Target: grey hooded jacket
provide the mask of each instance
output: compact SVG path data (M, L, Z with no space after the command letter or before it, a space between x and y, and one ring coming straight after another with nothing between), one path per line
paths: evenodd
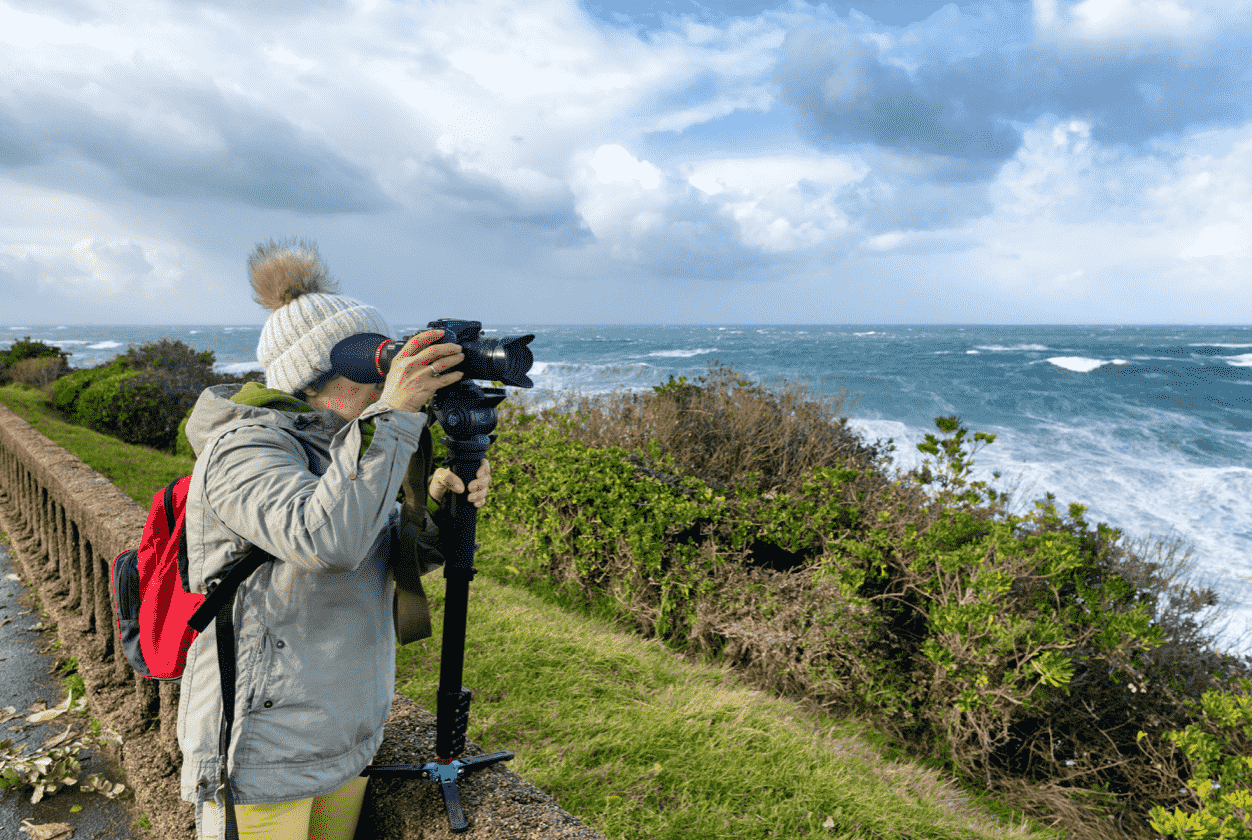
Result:
M203 391L186 426L186 434L197 456L185 512L190 587L201 594L255 544L278 559L264 564L243 583L234 599L237 660L236 708L229 754L229 776L236 805L280 803L331 793L361 773L379 747L394 692L396 640L392 614L393 572L388 563L392 527L397 521L395 501L410 458L422 442L426 414L394 411L380 402L368 407L357 420L346 423L332 411L286 411L231 402L240 385L221 385ZM180 798L198 805L211 798L223 807L217 750L223 705L213 623L190 646L181 683L177 736L184 757ZM362 455L362 423L372 418L375 431Z

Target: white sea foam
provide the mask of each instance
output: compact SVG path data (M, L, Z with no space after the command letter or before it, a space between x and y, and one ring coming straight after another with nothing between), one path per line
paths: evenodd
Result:
M1081 357L1052 357L1045 360L1053 365L1076 372L1085 373L1090 372L1106 364L1122 365L1127 364L1127 360L1118 359L1106 360L1100 360Z
M877 334L877 331L870 331L868 332L857 332L853 334L856 336L868 336Z
M240 375L252 371L264 371L263 365L256 361L247 361L214 365L214 370L221 373L236 375Z
M1237 348L1247 348L1252 347L1252 344L1213 343L1191 343L1187 346L1200 347L1214 347Z
M980 351L975 349L965 351L967 355L980 355Z
M701 348L693 350L672 350L654 351L647 354L650 357L658 357L687 358L702 354L717 352L717 348Z
M1021 345L1010 346L992 345L977 345L978 350L999 351L1045 351L1051 349L1043 345L1035 344L1025 344Z
M1223 357L1224 361L1233 366L1252 366L1252 354L1243 354L1237 356L1227 357Z
M87 346L86 349L97 350L104 350L115 349L124 346L121 342L111 341L105 340L107 341L98 342Z

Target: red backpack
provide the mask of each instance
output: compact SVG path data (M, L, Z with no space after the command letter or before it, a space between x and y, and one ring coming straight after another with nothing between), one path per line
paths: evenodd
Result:
M225 578L206 595L192 592L188 579L188 558L184 519L190 475L175 480L154 495L139 547L122 552L111 562L111 580L115 618L125 656L138 673L148 679L179 680L185 667L187 652L193 641L230 601L238 586L259 566L273 557L256 547L229 571ZM224 617L231 639L234 631L229 609ZM233 678L233 661L228 667Z

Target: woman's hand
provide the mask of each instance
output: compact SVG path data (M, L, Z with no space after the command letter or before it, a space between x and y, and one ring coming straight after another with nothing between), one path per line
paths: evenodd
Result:
M465 486L459 477L449 469L439 468L432 474L428 490L429 496L437 502L441 500L445 492L449 490L456 494L465 493ZM490 483L490 468L487 460L483 459L474 480L469 483L469 490L468 501L479 509L484 505Z
M411 338L393 360L387 375L381 400L395 410L413 412L421 411L436 390L459 381L463 376L463 372L444 373L463 362L465 357L459 345L452 343L431 344L443 337L443 330L428 330Z

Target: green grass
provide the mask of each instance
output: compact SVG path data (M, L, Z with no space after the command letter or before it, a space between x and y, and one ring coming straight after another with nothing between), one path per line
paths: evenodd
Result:
M59 413L49 405L45 393L28 385L14 383L0 387L0 401L45 435L71 452L103 475L146 510L150 506L154 494L171 481L192 471L194 460L188 457L169 454L145 447L127 444L112 437L64 421Z
M479 530L478 576L471 585L464 683L475 690L468 736L487 750L510 749L517 755L508 766L555 797L559 805L611 838L753 838L809 836L847 840L967 840L1017 837L1053 840L1063 835L1024 821L1011 807L960 785L940 771L904 757L885 736L854 720L836 720L747 686L725 666L686 659L661 644L618 629L610 619L578 605L541 581L525 585L508 569L515 552L526 550L525 542L484 517ZM0 400L111 479L146 508L153 493L172 478L190 472L192 461L128 445L60 421L33 388L0 387ZM444 594L444 578L438 572L425 578L434 621L434 637L402 647L397 654L397 688L425 708L435 710Z

